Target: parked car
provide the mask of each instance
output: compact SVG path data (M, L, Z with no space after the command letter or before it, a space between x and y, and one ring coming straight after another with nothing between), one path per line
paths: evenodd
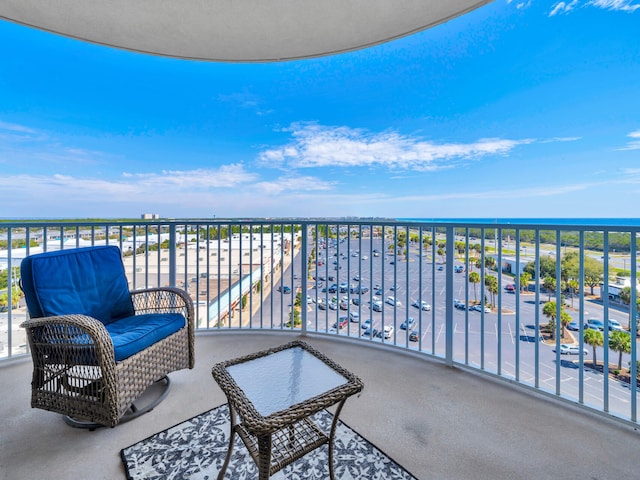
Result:
M375 311L380 312L383 310L381 301L374 301L372 304L371 308Z
M413 302L412 306L413 306L420 309L424 311L430 311L432 306L425 301L419 301L417 300Z
M589 319L588 318L587 323L590 327L597 327L599 330L604 331L604 324L601 320L595 319Z
M359 322L359 313L355 311L351 311L349 315L349 317L350 321L355 323Z
M291 289L289 286L283 285L285 286L280 286L278 287L278 291L282 293L287 294L291 293Z
M362 329L366 329L371 327L372 323L371 319L368 319L363 322L362 321L361 327Z
M332 328L336 328L343 329L348 325L348 318L345 316L341 316L337 322L332 325Z
M609 319L608 322L608 326L610 331L624 331L624 330L620 323L615 320L611 319Z
M416 342L419 340L419 336L417 331L414 330L410 332L409 336L409 340L415 342Z
M401 302L398 300L396 300L394 296L388 296L385 302L388 304L396 307L401 306Z
M386 325L384 328L383 332L379 332L384 336L385 339L390 339L393 334L394 330L394 327L390 325Z
M455 299L454 302L454 307L457 309L466 310L467 307L465 303L457 299Z
M475 311L482 312L482 305L475 305L471 307L470 310ZM484 312L487 313L491 313L491 309L487 306L485 304L484 308Z
M579 355L580 353L580 349L578 345L562 344L560 346L560 354L575 355ZM588 352L587 348L583 348L583 354L588 356ZM556 349L554 347L553 352L556 352Z
M412 328L415 324L415 319L412 317L410 317L400 325L400 328L403 330L407 330Z
M579 326L578 322L574 321L571 321L567 327L568 330L575 331L579 331Z
M378 337L378 333L377 329L369 327L370 328L366 328L362 333L362 336L372 337L373 338Z

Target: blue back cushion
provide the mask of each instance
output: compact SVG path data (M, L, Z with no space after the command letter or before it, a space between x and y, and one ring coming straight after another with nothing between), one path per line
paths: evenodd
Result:
M84 314L95 318L107 325L117 320L134 314L133 306L119 248L115 246L98 246L49 252L28 256L21 263L21 280L29 313L32 318L69 314Z

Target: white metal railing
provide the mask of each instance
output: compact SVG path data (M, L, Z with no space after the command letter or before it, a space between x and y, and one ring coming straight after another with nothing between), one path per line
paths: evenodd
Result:
M132 289L171 284L188 290L196 304L197 330L298 330L304 333L351 338L441 358L445 363L479 370L637 424L637 326L637 289L624 286L637 285L637 239L640 228L634 225L536 224L489 222L439 222L364 220L254 220L194 220L106 222L0 222L0 280L4 271L7 280L0 287L8 297L0 313L0 361L27 354L24 331L18 327L27 315L23 299L8 293L16 289L21 258L38 252L103 244L119 245Z

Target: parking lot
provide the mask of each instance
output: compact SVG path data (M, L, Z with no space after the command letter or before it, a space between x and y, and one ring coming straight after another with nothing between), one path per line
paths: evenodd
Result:
M381 238L320 242L309 278L306 301L307 329L343 336L358 337L374 342L387 343L440 356L445 356L445 286L446 270L439 255L434 256L431 247L420 249L419 244L409 246L407 255L394 254L388 247L393 241ZM503 275L495 302L500 308L460 308L454 309L454 361L466 363L533 385L537 384L553 393L559 386L564 394L579 397L577 355L563 355L558 369L553 346L542 343L535 327L536 323L545 324L549 320L541 314L542 305L548 298L547 293L541 293L537 304L533 293L520 293L518 306L511 276ZM283 285L291 286L292 294L274 293L282 298L272 302L274 308L271 314L275 324L282 318L283 328L291 328L287 323L295 293L301 291L300 254L282 276ZM457 271L454 275L454 296L461 304L479 302L485 289L478 285L469 284L462 263L456 261ZM601 374L584 369L585 381L584 396L592 403L603 404L603 379ZM629 408L628 388L612 380L608 386L610 409L627 412ZM592 302L585 302L585 316L603 318L602 306ZM623 324L625 318L618 312L609 312L618 316L617 320ZM577 321L579 311L569 310L570 315ZM592 348L587 346L586 360L592 357ZM613 363L618 354L610 351L608 355ZM602 361L604 352L599 347L598 358ZM492 300L487 293L486 303Z

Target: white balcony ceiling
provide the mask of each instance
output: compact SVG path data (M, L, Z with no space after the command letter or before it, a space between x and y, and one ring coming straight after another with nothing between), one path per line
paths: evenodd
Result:
M486 4L492 0L187 0L1 0L0 17L12 21L67 36L114 47L163 56L214 61L257 62L287 60L321 56L358 49L381 43L429 28Z

